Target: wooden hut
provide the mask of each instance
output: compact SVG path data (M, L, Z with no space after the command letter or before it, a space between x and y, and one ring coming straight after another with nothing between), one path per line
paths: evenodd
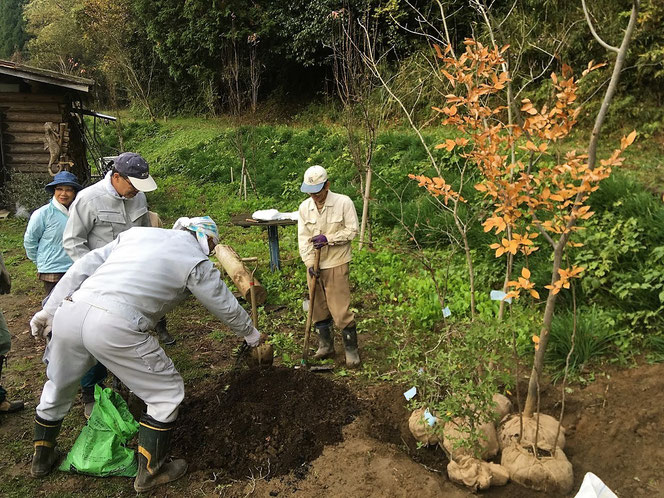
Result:
M86 143L83 117L84 111L83 106L94 80L27 66L0 59L0 188L17 175L31 175L48 178L62 169L70 170L84 182L90 179L90 170L86 157Z

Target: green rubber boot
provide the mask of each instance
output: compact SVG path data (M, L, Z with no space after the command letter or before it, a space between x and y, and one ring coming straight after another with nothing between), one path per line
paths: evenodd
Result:
M331 322L329 319L324 321L318 322L314 325L318 334L318 349L314 355L313 359L324 359L334 357L335 352L334 347L334 341L331 328Z
M358 368L361 364L357 342L356 326L352 325L343 329L342 334L345 352L346 366L350 368Z
M42 477L48 475L56 463L59 457L59 453L56 447L57 446L56 439L60 431L62 420L58 421L47 421L36 415L33 442L34 440L34 451L31 468L31 475L34 477Z
M183 476L187 470L187 462L183 459L169 461L168 454L170 449L172 432L175 423L162 423L145 414L141 417L139 429L138 458L138 472L133 486L137 492L146 492L156 487L173 481Z

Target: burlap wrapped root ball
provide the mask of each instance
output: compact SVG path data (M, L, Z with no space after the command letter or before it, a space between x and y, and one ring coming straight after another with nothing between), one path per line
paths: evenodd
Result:
M539 414L539 432L537 428L538 414L534 414L533 417L523 417L523 433L520 444L523 446L530 444L534 446L536 433L537 432L537 445L540 449L552 451L556 440L556 436L558 429L558 420L548 415L543 414ZM519 414L515 415L504 421L498 432L498 436L501 449L519 442L520 427ZM565 429L561 425L557 440L557 447L561 449L565 448Z
M443 433L443 447L451 460L459 460L463 456L474 456L473 450L458 443L468 440L469 436L469 425L464 419L456 418L444 424ZM478 430L483 436L479 442L479 457L484 460L494 457L499 451L496 429L493 423L487 422L479 426Z
M457 461L450 461L447 467L448 475L451 481L469 487L475 491L487 489L492 486L501 486L506 484L509 479L509 474L508 470L498 464L487 462L468 456L463 456Z
M553 455L536 457L533 453L534 446L524 447L515 443L502 449L501 460L501 465L508 470L510 478L517 483L534 490L553 493L565 494L571 491L573 484L573 472L572 465L568 460L562 449L558 448Z
M495 393L492 398L494 406L494 410L495 416L494 420L497 422L501 421L504 417L510 414L512 410L512 404L510 400L505 396L501 394Z
M414 438L419 442L426 445L435 445L440 443L440 437L435 433L433 428L424 417L424 414L427 408L420 408L413 411L409 419L409 428Z

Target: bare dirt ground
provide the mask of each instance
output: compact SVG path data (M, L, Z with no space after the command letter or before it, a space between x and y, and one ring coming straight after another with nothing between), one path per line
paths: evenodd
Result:
M173 329L179 345L167 350L183 373L187 391L172 452L189 460L191 472L180 481L155 492L151 496L273 496L466 497L474 493L447 480L445 454L438 448L418 448L407 428L408 413L402 387L388 382L373 382L283 368L233 372L232 348L237 344L231 337L220 342L209 337L209 326L191 319ZM606 368L589 386L573 385L566 399L567 455L574 465L576 491L587 471L595 472L619 497L664 496L664 364L641 364L631 369ZM96 478L56 472L44 480L29 479L33 414L44 382L44 367L40 362L42 346L36 346L26 329L30 317L40 304L36 296L0 296L0 304L14 336L11 358L2 382L12 396L26 399L26 411L0 417L0 496L134 496L131 478ZM85 423L78 401L65 421L59 445L67 451ZM548 496L511 483L479 494L493 497L527 497ZM551 386L542 392L542 411L556 416L559 412L560 389Z

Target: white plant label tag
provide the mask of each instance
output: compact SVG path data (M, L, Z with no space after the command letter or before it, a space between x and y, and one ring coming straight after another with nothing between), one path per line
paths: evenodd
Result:
M407 401L408 400L412 399L417 393L417 391L416 387L412 387L412 388L403 393L403 394Z
M506 294L506 293L500 290L492 290L490 293L490 298L493 300L497 301L501 301L505 298ZM511 304L512 300L512 298L507 298L509 299L505 299L506 302Z
M437 420L437 418L430 413L428 409L426 409L423 415L429 426L432 426L436 424Z

